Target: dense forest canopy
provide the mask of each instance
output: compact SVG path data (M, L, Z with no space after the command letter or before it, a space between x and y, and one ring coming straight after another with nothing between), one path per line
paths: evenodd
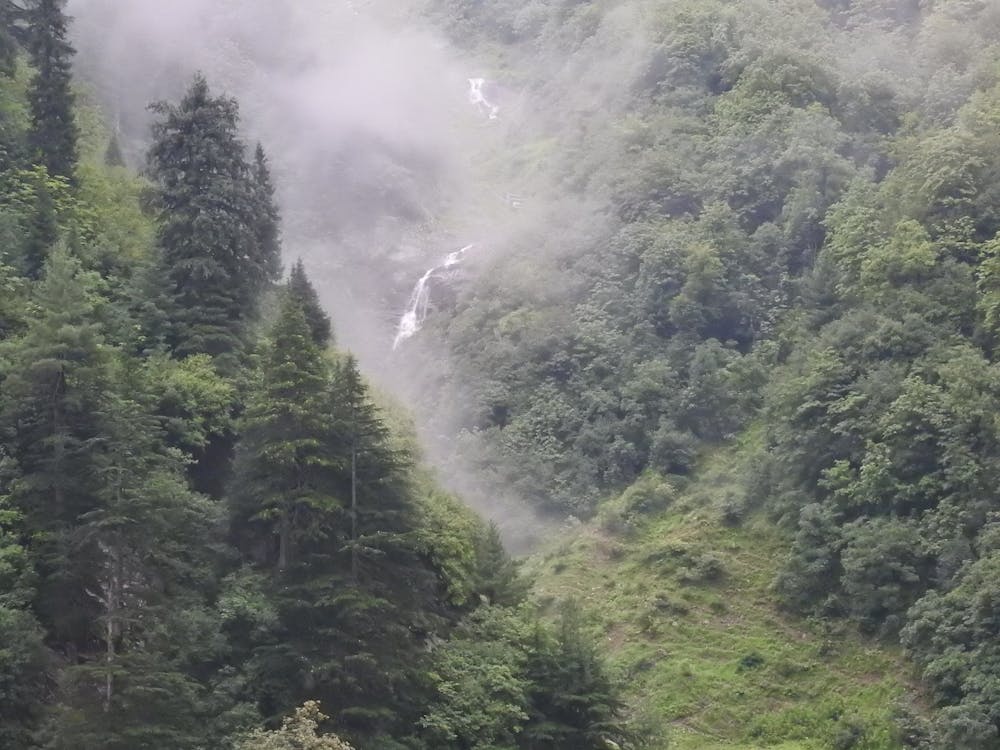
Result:
M1000 486L1000 6L986 0L558 0L324 4L185 0L157 21L155 1L0 2L0 644L0 747L23 748L602 750L649 747L996 748L1000 742L998 587ZM823 641L804 663L770 664L767 649L728 655L724 681L739 685L714 712L738 715L762 682L856 669L855 689L819 706L815 684L767 694L769 715L699 726L673 690L706 704L724 692L695 682L696 664L660 673L713 619ZM864 667L835 660L838 642L863 645L880 665L900 657L898 704L873 706ZM598 583L580 549L589 544L636 580ZM536 554L526 578L504 547L526 548L528 535L570 540ZM422 308L418 326L391 345L408 294ZM755 591L747 613L731 613L717 592ZM643 585L640 614L606 604ZM551 594L560 576L574 577L583 601ZM681 685L652 685L658 674L679 674Z

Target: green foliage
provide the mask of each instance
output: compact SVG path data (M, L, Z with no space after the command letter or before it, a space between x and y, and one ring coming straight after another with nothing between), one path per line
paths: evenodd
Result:
M418 723L429 747L482 749L500 747L517 747L519 733L528 716L526 709L529 682L525 672L526 655L523 646L525 626L514 612L500 608L480 608L462 623L451 639L435 651L430 679L435 695L428 710Z
M28 133L28 144L49 174L73 180L78 157L78 129L75 122L74 97L71 88L71 58L76 53L67 40L67 19L64 13L62 0L32 0L28 14L30 29L28 49L36 72L28 92L31 115L31 127Z
M233 370L246 344L250 326L257 314L261 294L277 279L279 268L276 215L267 168L262 151L254 167L246 160L244 144L238 138L238 106L234 99L212 96L204 78L197 76L180 104L157 103L152 109L161 117L154 127L154 142L149 153L149 173L155 183L159 222L158 241L161 253L157 272L167 324L166 343L175 355L211 354L224 369Z
M304 264L300 259L293 265L288 282L289 291L298 301L305 313L313 339L317 346L324 347L332 345L332 325L329 317L323 309L319 301L318 295L306 275Z
M507 606L523 599L524 586L496 531L412 469L412 460L375 405L353 357L329 354L330 322L300 263L295 268L264 336L256 341L262 299L279 274L279 219L264 151L248 163L237 135L236 103L211 96L199 79L180 106L163 105L150 160L158 227L145 214L140 200L147 185L102 153L108 138L93 111L84 111L83 162L76 165L75 125L49 137L35 127L40 163L20 162L18 80L0 79L0 233L6 249L0 269L0 746L64 749L349 747L318 727L331 722L367 746L396 747L411 736L428 700L429 645L446 643L453 624L488 601ZM309 701L277 730L250 730L315 697L336 708L331 720ZM60 4L41 2L55 42L59 42ZM66 134L73 134L72 169L47 160L68 158ZM238 379L222 377L239 362L247 365ZM203 159L208 169L189 170L190 159ZM193 490L211 488L212 500ZM235 467L228 453L237 441Z
M420 719L421 735L430 748L589 748L602 750L622 741L625 733L620 721L617 686L609 679L591 638L584 631L580 609L571 603L564 606L554 626L549 627L519 611L495 607L480 607L461 623L452 638L434 651L430 677L434 692L429 711Z
M281 729L272 731L257 730L237 745L238 750L352 750L351 746L333 735L317 733L319 725L328 718L320 711L319 704L313 701L308 701L295 711L294 715L283 720Z
M536 566L539 605L576 595L597 623L570 608L543 622L519 609L527 587L498 536L414 470L350 355L330 354L331 324L299 262L268 321L263 303L280 274L280 221L267 156L240 141L238 106L198 78L178 105L160 104L149 161L155 223L142 210L144 183L128 173L109 133L72 100L65 16L58 0L36 0L27 11L0 2L0 721L0 745L64 748L344 747L319 729L325 723L363 747L606 748L629 744L619 694L591 630L610 645L636 714L671 721L678 746L891 747L995 747L1000 729L996 600L1000 372L997 368L1000 149L995 10L989 3L836 0L429 3L473 57L488 55L536 108L522 107L515 128L487 144L491 189L520 170L535 213L428 324L454 356L430 403L470 404L460 449L472 451L496 483L550 510L597 516ZM925 731L895 717L899 665L836 618L907 649L938 708ZM316 698L334 715L309 702L279 729L245 732ZM35 71L17 66L16 39L25 42Z
M261 561L281 572L294 560L301 540L319 534L343 509L327 477L335 467L329 451L327 392L329 366L312 338L302 307L291 294L286 293L277 319L271 331L263 357L259 386L250 397L240 428L242 438L237 468L240 486L234 498L233 518L251 537L240 545L247 549L255 547L255 537L268 550Z

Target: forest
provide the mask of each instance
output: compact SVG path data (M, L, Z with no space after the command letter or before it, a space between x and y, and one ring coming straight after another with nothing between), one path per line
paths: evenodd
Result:
M773 748L784 750L991 750L1000 746L1000 9L992 0L428 0L348 5L342 18L377 17L380 70L365 48L348 72L391 92L450 66L440 50L490 73L458 107L426 83L404 119L358 84L312 108L290 100L319 94L291 75L312 63L255 25L279 4L221 2L203 24L234 31L200 66L128 59L153 40L157 17L98 0L0 0L0 747L15 750L597 750ZM391 352L398 302L432 262L421 324ZM343 110L336 143L316 144L326 109ZM320 26L319 5L304 4L289 28ZM405 248L450 247L446 263ZM131 102L146 77L159 98Z
M125 168L119 143L74 91L65 11L57 0L40 0L26 9L4 6L6 66L2 82L2 220L4 243L0 359L0 746L7 748L331 748L471 747L473 742L512 742L519 747L594 747L623 733L615 688L572 606L550 624L524 604L525 592L495 530L439 488L419 464L412 438L393 404L378 405L353 356L334 347L334 331L301 261L283 277L279 212L265 149L243 141L238 104L197 76L179 101L154 103L156 119L142 177Z

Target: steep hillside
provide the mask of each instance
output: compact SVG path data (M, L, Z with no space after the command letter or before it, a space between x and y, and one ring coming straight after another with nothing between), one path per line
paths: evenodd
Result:
M600 514L600 502L651 472L688 487L695 505L706 477L699 458L742 440L753 445L726 501L764 530L774 558L760 565L761 595L778 607L847 634L856 629L891 654L901 648L924 690L933 725L906 740L911 746L992 748L1000 738L995 602L1000 510L997 327L1000 57L997 4L955 0L936 2L674 2L483 4L446 0L431 4L452 38L492 66L499 91L514 92L499 175L519 174L533 215L513 225L471 278L429 319L425 339L444 343L451 357L430 405L465 403L455 452L467 451L535 506L588 519Z
M637 725L651 732L651 748L774 748L809 750L848 748L889 750L903 747L905 717L925 713L924 699L910 667L896 649L860 636L849 623L797 617L777 607L772 584L788 553L788 539L762 513L747 514L732 501L739 492L744 455L734 448L707 456L688 483L653 475L642 477L621 496L603 505L596 520L571 528L528 561L525 569L533 582L532 597L544 607L570 596L583 603L625 686L629 708Z
M0 744L49 750L255 749L309 742L374 750L607 750L620 747L889 748L995 750L1000 732L1000 5L982 0L421 0L407 2L72 0L74 30L61 0L0 4L0 620L0 667ZM418 449L371 398L368 377L415 416ZM70 73L76 60L105 113L85 102ZM521 579L501 541L531 551ZM483 524L452 492L499 524Z

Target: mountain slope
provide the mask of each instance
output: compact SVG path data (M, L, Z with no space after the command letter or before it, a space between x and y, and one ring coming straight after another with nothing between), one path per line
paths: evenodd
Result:
M622 676L637 724L653 727L656 748L780 748L793 749L848 748L887 749L903 747L896 721L905 710L919 710L911 670L894 649L859 636L849 624L798 618L778 609L771 586L787 554L787 538L760 512L738 520L731 499L739 487L742 458L739 449L727 449L708 456L690 482L679 490L658 475L645 476L621 496L603 506L598 519L571 530L527 563L535 597L543 606L570 596L579 599L593 618L595 630L608 647L612 662Z

